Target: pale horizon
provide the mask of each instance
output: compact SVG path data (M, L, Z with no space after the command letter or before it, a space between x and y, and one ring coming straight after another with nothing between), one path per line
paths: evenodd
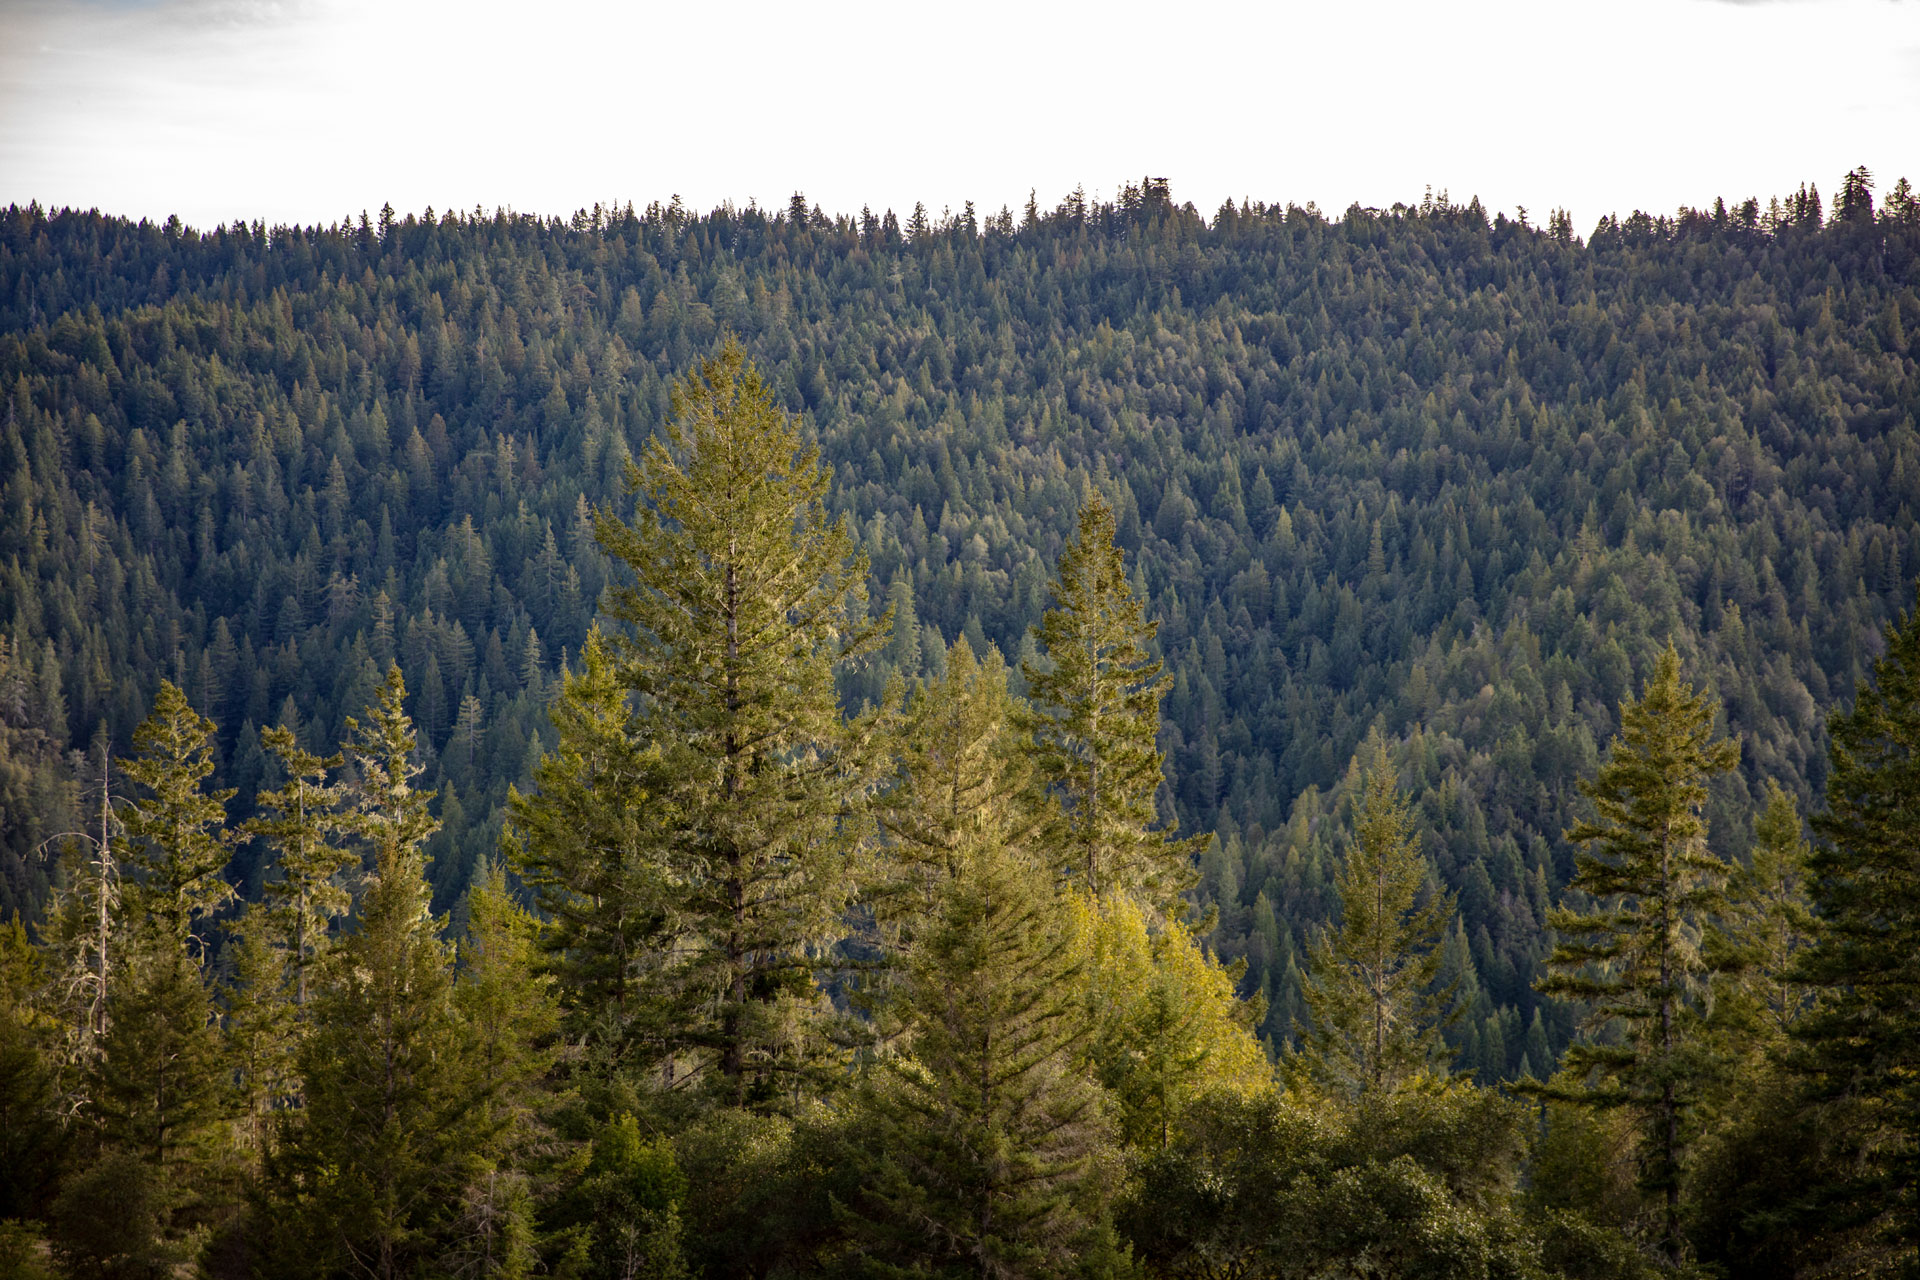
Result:
M1325 214L1418 201L1428 189L1539 223L1565 207L1581 237L1602 217L1776 197L1813 182L1829 200L1843 173L1865 163L1882 193L1903 175L1920 181L1920 5L1907 0L1629 0L1600 14L1491 0L1451 5L1219 6L1196 20L1126 4L1086 15L1061 4L988 3L963 11L744 4L721 20L683 6L377 4L364 0L15 0L0 5L0 201L192 224L330 225L390 203L399 215L479 207L564 217L584 208L681 200L699 213L727 203L783 209L794 190L829 214L894 211L1022 208L1030 191L1049 209L1078 185L1101 200L1150 173L1209 218L1225 200L1317 205Z

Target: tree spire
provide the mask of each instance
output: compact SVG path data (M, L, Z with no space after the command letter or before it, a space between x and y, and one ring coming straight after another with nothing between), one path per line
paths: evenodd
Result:
M1384 739L1375 734L1367 751L1354 831L1336 886L1341 915L1337 929L1329 928L1313 947L1305 996L1313 1024L1299 1029L1303 1043L1301 1064L1314 1082L1346 1097L1389 1090L1447 1057L1441 1034L1451 993L1433 989L1441 965L1441 942L1453 910L1451 896L1440 892L1419 901L1428 877L1428 864L1418 851L1408 804L1401 794Z
M1598 1083L1554 1090L1555 1096L1597 1107L1628 1106L1643 1121L1642 1187L1662 1197L1664 1212L1660 1250L1671 1263L1681 1258L1680 1185L1686 1117L1700 1083L1698 1067L1686 1052L1691 1020L1709 966L1695 942L1703 916L1720 906L1729 865L1708 849L1702 812L1711 778L1737 765L1738 746L1714 737L1715 701L1681 681L1679 656L1670 642L1639 700L1621 704L1622 727L1606 762L1582 789L1594 804L1596 820L1577 823L1566 835L1583 846L1570 887L1588 896L1588 905L1552 911L1549 923L1561 934L1538 990L1588 1002L1591 1030L1617 1018L1626 1028L1623 1043L1577 1042L1565 1057L1573 1077L1596 1076Z
M1197 881L1193 860L1207 836L1178 839L1171 821L1162 826L1155 796L1163 780L1164 758L1157 745L1160 701L1172 682L1148 649L1157 630L1129 583L1111 509L1096 494L1081 509L1077 534L1062 553L1052 590L1054 603L1033 630L1047 661L1022 665L1032 700L1040 714L1032 723L1039 739L1038 770L1058 801L1049 833L1060 873L1099 895L1134 893L1165 914L1175 913L1180 895Z

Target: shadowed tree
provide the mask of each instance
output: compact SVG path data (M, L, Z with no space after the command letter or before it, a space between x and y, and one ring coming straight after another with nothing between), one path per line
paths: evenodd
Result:
M139 756L121 763L121 772L142 791L123 816L136 874L125 885L127 927L123 930L93 1087L94 1129L103 1156L130 1156L113 1179L85 1184L104 1195L110 1187L151 1207L159 1249L184 1249L189 1217L213 1168L211 1149L224 1098L221 1045L206 976L208 918L233 895L222 875L232 841L225 827L224 802L234 793L204 788L213 767L214 724L194 711L175 685L163 683L150 714L133 736ZM115 1215L115 1203L69 1200L69 1227L91 1214Z
M536 766L532 793L509 792L506 843L513 867L531 892L544 921L538 937L546 971L554 976L567 1030L609 1066L670 1064L679 1028L695 1013L672 965L672 942L682 925L685 865L663 855L666 821L660 749L644 742L645 731L602 635L595 629L586 639L579 670L565 673L549 711L557 731L557 745Z
M944 674L921 679L891 738L895 757L892 781L876 803L876 818L887 843L879 853L872 895L877 915L890 934L887 942L898 950L904 940L901 931L932 910L942 885L954 873L962 848L985 841L1025 854L1037 850L1039 834L1033 763L1015 728L1024 709L1008 688L1009 670L995 648L977 659L964 635L948 653Z
M1680 1192L1689 1111L1707 1078L1708 1067L1691 1031L1710 966L1695 942L1703 919L1722 907L1729 865L1707 849L1703 808L1711 778L1736 766L1738 745L1714 737L1715 701L1681 681L1679 655L1669 644L1640 698L1621 704L1622 729L1594 780L1583 785L1597 816L1570 829L1567 837L1583 846L1570 887L1586 895L1586 906L1556 909L1549 919L1562 938L1548 959L1549 975L1537 984L1540 991L1587 1003L1587 1025L1596 1031L1615 1019L1624 1030L1620 1040L1590 1039L1570 1046L1565 1060L1573 1085L1546 1090L1554 1097L1595 1107L1630 1107L1642 1124L1641 1184L1663 1204L1658 1250L1670 1265L1682 1257Z
M1911 1271L1920 1255L1920 606L1886 630L1886 652L1850 707L1832 716L1827 811L1812 822L1820 839L1809 859L1810 896L1820 915L1820 926L1792 976L1817 987L1821 1001L1795 1027L1801 1045L1800 1064L1810 1072L1817 1092L1850 1119L1856 1156L1848 1173L1821 1197L1834 1226L1863 1225Z
M1452 992L1434 990L1441 962L1440 944L1453 911L1450 895L1434 893L1421 900L1430 873L1418 849L1410 812L1383 739L1375 737L1367 754L1354 832L1335 886L1340 908L1339 925L1325 930L1311 951L1305 997L1312 1024L1298 1028L1302 1046L1291 1067L1304 1079L1345 1098L1388 1091L1424 1073L1442 1069L1449 1056L1442 1036Z

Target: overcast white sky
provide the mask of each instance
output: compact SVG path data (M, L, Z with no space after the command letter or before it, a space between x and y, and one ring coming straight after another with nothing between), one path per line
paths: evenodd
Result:
M1920 0L1625 0L1579 5L1549 0L1134 5L1022 0L916 6L821 2L702 4L376 0L0 0L0 203L29 200L208 225L242 216L271 223L328 221L391 201L400 212L484 205L563 215L595 201L784 202L796 188L829 211L1022 205L1030 187L1050 206L1077 184L1109 196L1118 182L1151 172L1210 214L1225 197L1318 203L1325 210L1417 200L1428 185L1497 209L1569 207L1583 235L1602 214L1782 193L1809 179L1830 195L1843 171L1865 162L1886 187L1903 172L1920 183Z

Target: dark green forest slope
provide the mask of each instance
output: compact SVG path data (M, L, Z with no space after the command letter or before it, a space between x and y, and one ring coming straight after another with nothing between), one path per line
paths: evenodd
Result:
M1109 206L1075 197L1022 215L829 218L806 208L596 210L563 222L508 214L383 215L323 230L234 225L209 232L17 207L0 218L0 914L42 899L49 865L34 849L81 802L67 754L106 734L120 755L163 677L221 725L221 777L244 805L269 775L256 730L285 721L315 746L335 742L398 658L442 799L430 873L438 909L456 904L496 839L509 784L528 785L559 667L578 652L607 575L589 513L620 496L624 462L665 420L671 376L736 332L788 410L806 415L896 630L879 663L842 680L849 705L877 696L891 669L938 671L958 635L1018 655L1088 485L1108 498L1174 680L1163 725L1170 789L1187 830L1218 830L1198 892L1221 908L1214 943L1268 999L1270 1040L1300 1016L1303 946L1328 912L1355 747L1375 724L1406 746L1425 848L1461 906L1442 958L1471 1011L1448 1032L1482 1079L1545 1072L1571 1032L1571 1014L1534 993L1548 906L1573 869L1563 836L1618 714L1668 641L1719 700L1742 759L1708 806L1714 847L1738 855L1773 779L1805 804L1823 785L1825 710L1850 695L1920 567L1920 206L1902 181L1880 203L1857 171L1828 212L1811 188L1774 203L1604 220L1583 243L1560 214L1541 229L1438 198L1387 210L1228 205L1207 217L1148 181ZM258 855L242 849L233 876L257 892Z

